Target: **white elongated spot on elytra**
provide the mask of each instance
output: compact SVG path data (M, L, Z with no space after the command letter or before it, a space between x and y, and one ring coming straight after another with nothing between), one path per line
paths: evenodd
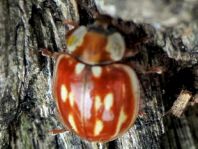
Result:
M75 72L76 74L80 74L83 70L85 67L85 65L81 63L77 63L75 67Z
M84 36L86 35L87 31L86 27L85 26L81 26L75 30L69 37L67 41L67 47L68 51L72 53L73 52L77 49L76 48L82 44L84 40Z
M68 97L68 91L65 85L63 84L62 83L60 91L61 99L63 102L67 102L66 101Z
M98 96L95 96L94 107L96 111L100 109L99 108L102 106L102 102L100 96L96 95Z
M93 67L92 68L92 72L95 78L96 77L100 77L102 73L102 68L99 66L95 66Z
M78 131L75 123L74 118L72 114L69 114L68 119L69 122L71 126L74 130L75 131L77 132Z
M127 119L127 115L124 113L124 109L122 107L121 109L118 120L115 134L113 135L117 135L119 132L123 124L126 120Z
M71 91L69 94L69 99L71 107L72 106L74 106L75 98L73 93Z
M100 120L96 120L95 126L94 129L94 135L96 136L100 134L104 126L102 121Z
M107 52L111 53L110 54L110 56L113 60L118 61L116 60L121 60L124 55L125 49L125 43L123 37L118 33L114 33L108 36L108 42L106 48Z
M113 93L109 93L105 96L104 101L104 106L106 110L110 110L113 105Z

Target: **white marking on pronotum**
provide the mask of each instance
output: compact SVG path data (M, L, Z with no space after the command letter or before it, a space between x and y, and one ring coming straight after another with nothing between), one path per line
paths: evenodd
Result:
M127 119L127 115L124 113L124 109L122 107L120 112L118 121L115 133L116 136L118 134L123 124L126 120Z
M68 91L65 85L63 83L61 86L60 95L61 93L61 98L63 102L66 102L68 95Z
M71 126L74 130L75 131L77 132L78 131L75 123L74 118L72 114L69 114L68 119L69 122Z
M69 52L74 52L76 49L78 47L82 44L84 40L84 36L86 35L87 31L87 30L85 26L81 26L73 32L69 37L67 41L67 48Z
M110 57L114 60L118 60L122 59L123 56L125 51L125 43L123 37L120 35L122 34L120 34L116 32L117 33L114 33L108 36L108 40L106 48L107 52L111 53L110 54Z
M109 93L105 96L104 101L104 105L106 110L110 110L113 104L113 94L111 93Z
M99 66L94 66L96 67L92 67L92 72L95 78L96 77L100 77L102 72L102 68Z
M81 63L77 63L79 64L76 64L75 71L76 74L80 74L83 70L85 67L85 65Z
M73 93L71 91L69 94L69 99L71 107L72 106L74 106L75 98Z
M94 129L94 135L96 136L100 134L104 126L103 127L103 122L100 120L96 120L95 126Z
M100 109L98 108L100 108L102 104L101 97L97 95L96 97L95 95L94 107L96 111Z

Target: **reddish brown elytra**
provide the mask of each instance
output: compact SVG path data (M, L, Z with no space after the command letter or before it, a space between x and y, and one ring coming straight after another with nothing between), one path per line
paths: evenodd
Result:
M53 76L53 94L56 100L56 104L61 118L66 130L70 130L82 138L90 141L105 142L113 140L127 131L133 124L138 114L140 93L139 84L137 77L133 69L126 65L118 63L113 63L116 61L120 61L123 57L126 49L124 39L120 33L115 30L110 31L100 24L96 23L88 27L82 26L76 26L67 36L67 53L51 53L48 51L44 50L42 54L57 58L56 59L56 65Z

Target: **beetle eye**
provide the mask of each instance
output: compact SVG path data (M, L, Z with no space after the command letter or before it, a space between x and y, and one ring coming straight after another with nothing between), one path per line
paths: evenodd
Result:
M106 47L107 52L111 53L110 54L110 56L112 59L113 60L118 61L116 60L121 60L124 54L125 50L125 43L123 37L118 33L114 33L108 36L108 43Z
M69 52L71 52L75 51L75 49L83 43L83 41L84 37L87 32L87 30L85 26L81 26L75 30L69 37L67 41L67 48Z

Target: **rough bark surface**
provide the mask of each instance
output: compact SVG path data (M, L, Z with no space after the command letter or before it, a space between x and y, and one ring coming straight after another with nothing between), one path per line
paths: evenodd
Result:
M129 149L134 148L140 149L159 148L173 149L178 148L189 148L193 149L198 148L198 106L196 105L187 108L183 115L179 118L169 115L163 115L169 110L179 94L184 89L190 91L194 97L198 92L198 0L145 0L135 1L127 0L123 1L117 0L111 0L107 1L99 0L95 0L98 7L101 12L121 17L126 20L133 20L141 26L137 32L143 31L149 35L151 41L140 46L142 47L141 53L137 55L136 60L148 69L153 66L163 66L166 71L162 74L142 74L137 72L141 81L142 89L142 114L138 117L134 126L128 133L114 141L107 143L92 143L82 140L73 134L69 132L56 135L50 135L48 131L57 127L61 128L62 126L56 115L56 107L51 92L51 80L53 72L54 61L42 56L39 50L46 47L54 51L61 51L65 46L65 27L62 23L64 19L71 19L77 21L87 21L87 17L83 13L84 10L78 11L75 0L20 0L16 1L8 0L0 0L0 103L0 148L4 149L6 148L27 149L32 148L36 149L53 148L61 149L66 148L78 149L85 148L98 148L102 149L111 148ZM94 1L88 0L79 2L90 7L94 6Z

